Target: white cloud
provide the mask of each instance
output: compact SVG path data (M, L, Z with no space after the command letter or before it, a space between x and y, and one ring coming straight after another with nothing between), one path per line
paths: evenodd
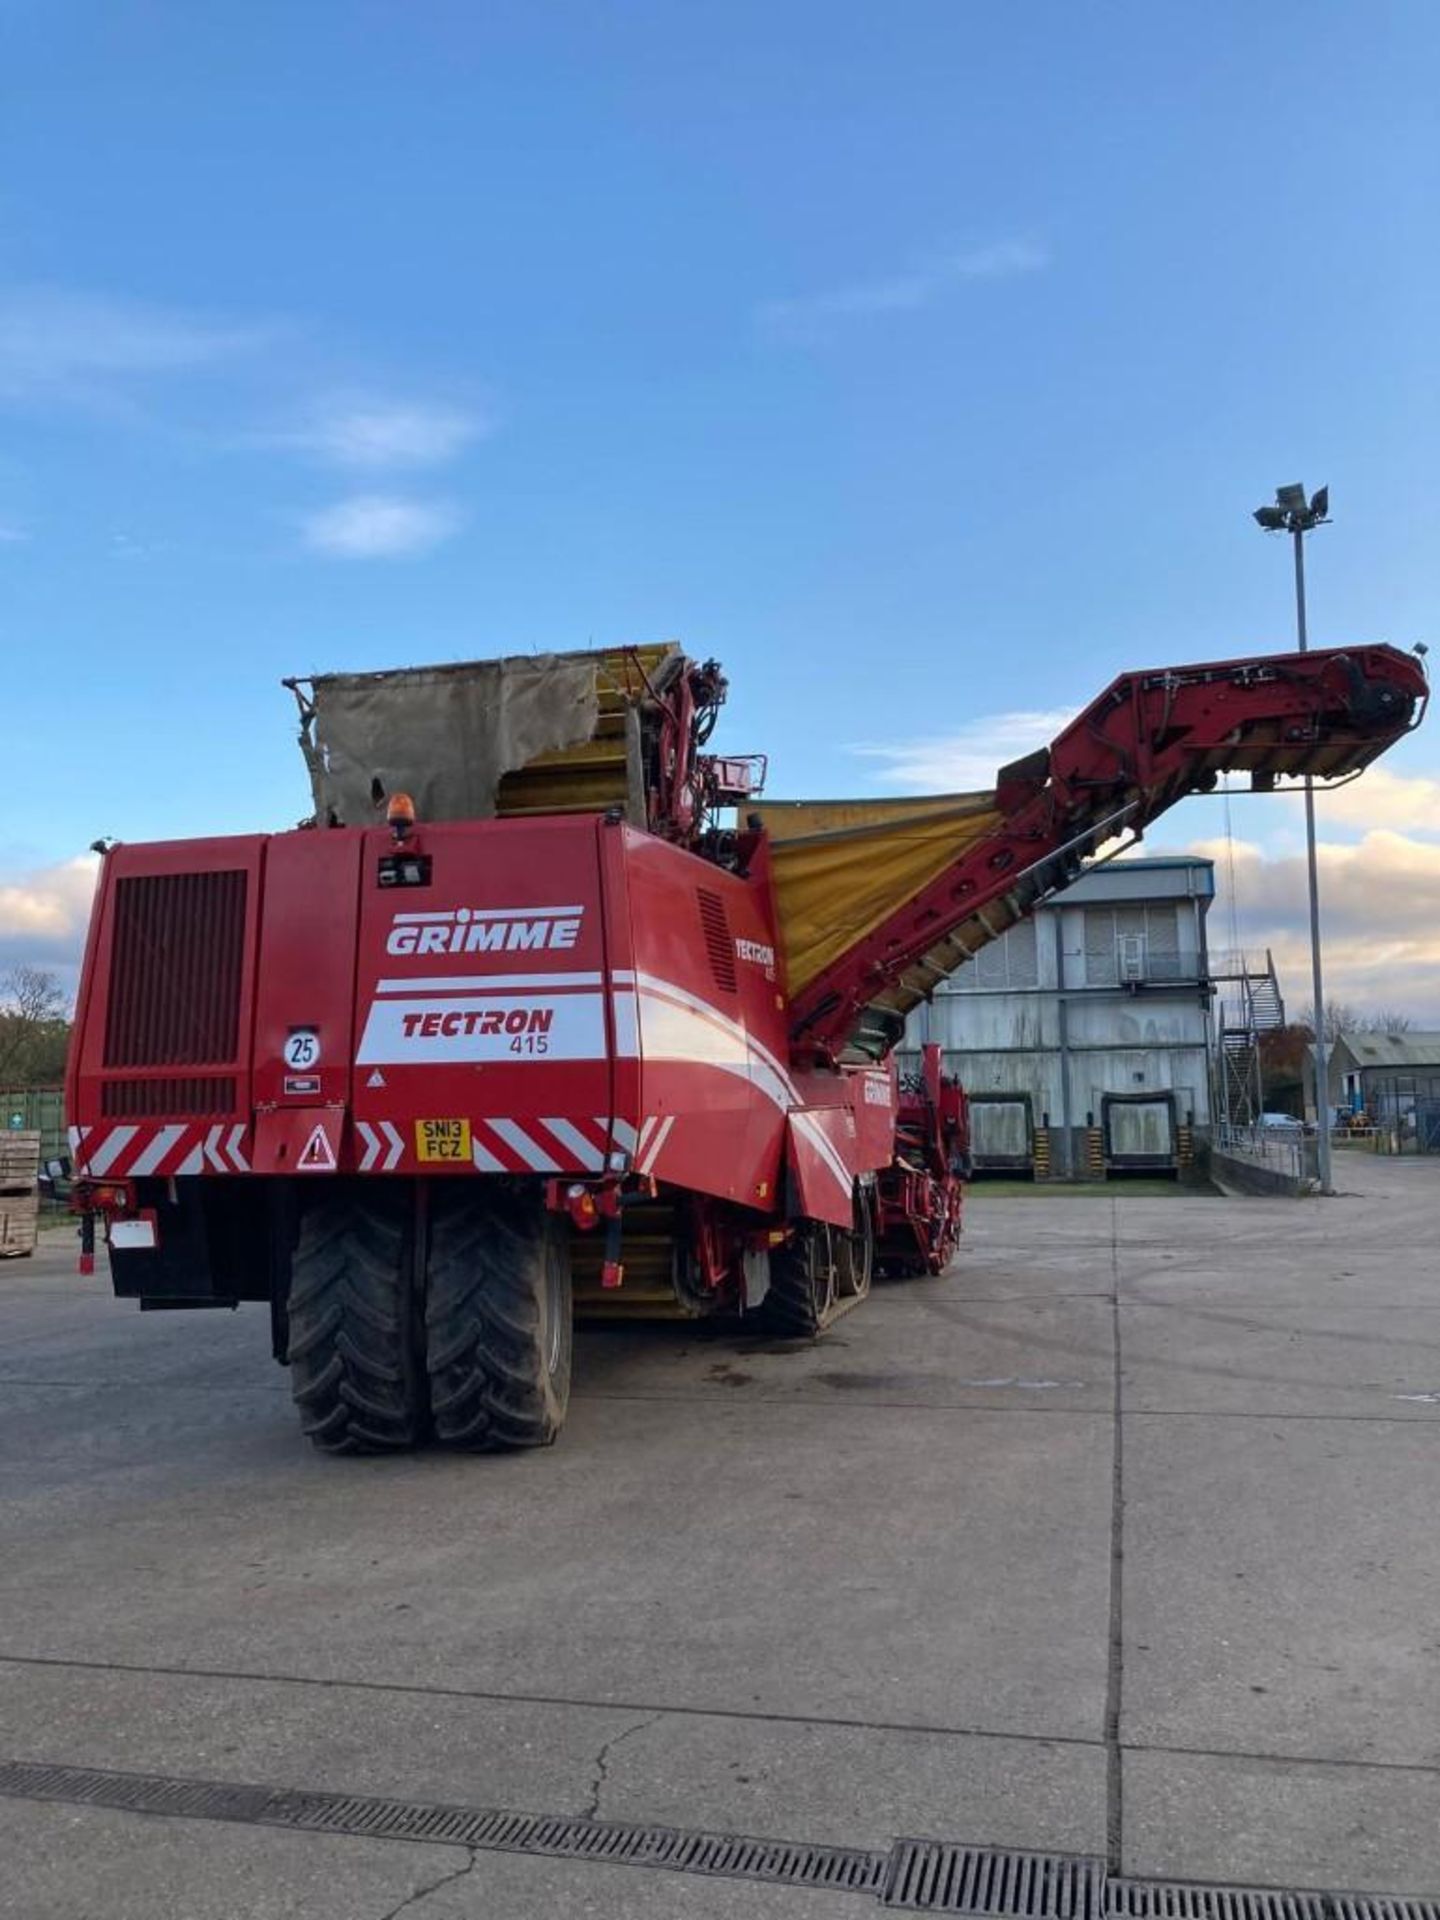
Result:
M174 309L52 287L29 287L0 292L0 400L60 399L69 402L113 404L134 380L200 368L257 350L275 337L273 328L236 325Z
M1440 843L1380 827L1352 845L1320 840L1317 846L1326 996L1368 1009L1391 1008L1407 1013L1421 1026L1440 1028ZM1212 920L1212 945L1226 944L1213 930L1228 921L1230 876L1233 865L1235 910L1242 945L1273 950L1288 1008L1292 1013L1310 1001L1307 872L1303 852L1272 855L1256 842L1220 839L1196 841L1188 850L1215 860L1218 897Z
M1018 710L979 719L951 733L898 743L853 746L850 751L862 758L880 763L880 779L886 784L908 792L931 793L984 790L993 787L998 769L1039 747L1048 745L1074 716L1069 710Z
M390 401L373 395L334 396L317 404L308 418L294 429L266 437L265 444L293 449L322 463L355 470L375 471L433 466L448 462L491 429L487 420L477 412L452 405Z
M68 970L79 965L98 865L97 856L87 854L47 867L0 879L0 974L19 964Z
M1363 831L1386 828L1404 832L1440 835L1440 778L1428 774L1416 775L1403 774L1379 765L1368 768L1360 778L1330 791L1318 790L1316 796L1317 820L1321 833L1335 827Z
M974 249L937 253L896 274L836 287L810 295L766 301L756 311L761 326L784 337L808 337L823 329L826 322L920 309L945 290L966 282L991 281L1042 270L1049 262L1045 250L1025 239L1009 239Z
M458 530L462 518L454 507L444 502L428 502L381 495L356 495L309 515L302 524L304 543L314 551L342 558L396 557L421 553L436 547Z

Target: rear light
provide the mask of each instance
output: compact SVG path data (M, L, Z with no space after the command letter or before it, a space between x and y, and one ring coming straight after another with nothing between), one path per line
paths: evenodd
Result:
M72 1210L110 1214L125 1214L135 1210L136 1200L133 1184L125 1181L97 1182L77 1182L72 1191Z

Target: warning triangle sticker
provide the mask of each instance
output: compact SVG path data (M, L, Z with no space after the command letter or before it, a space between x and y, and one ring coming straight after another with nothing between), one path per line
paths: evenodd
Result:
M335 1171L336 1159L323 1124L315 1126L298 1161L298 1169L305 1171Z
M367 1089L379 1089L386 1087L386 1082L382 1073L376 1068L369 1077L366 1083Z

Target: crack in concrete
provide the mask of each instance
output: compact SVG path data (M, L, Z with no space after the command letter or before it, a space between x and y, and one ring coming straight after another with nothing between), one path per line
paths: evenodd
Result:
M466 1846L465 1850L467 1857L464 1864L407 1895L400 1903L381 1916L379 1920L396 1920L398 1916L415 1907L435 1893L473 1872L478 1860L478 1849Z
M582 1810L582 1818L598 1819L600 1798L608 1781L608 1770L611 1757L620 1746L636 1734L655 1724L664 1717L663 1713L655 1713L633 1724L607 1739L600 1748L593 1763L594 1775L590 1786L588 1803Z

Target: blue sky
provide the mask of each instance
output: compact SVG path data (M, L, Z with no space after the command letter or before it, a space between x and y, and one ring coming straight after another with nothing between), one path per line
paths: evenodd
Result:
M63 957L75 940L66 863L99 832L130 838L286 824L307 804L282 673L672 636L726 662L733 689L724 742L768 751L779 795L978 782L1028 714L1073 711L1121 669L1289 642L1288 556L1248 519L1278 481L1330 482L1337 519L1312 542L1312 639L1434 639L1437 602L1440 12L1426 1L1281 9L1136 5L528 4L0 1L7 43L0 122L0 603L6 789L27 796L0 828L0 959ZM1440 925L1437 756L1424 732L1392 757L1398 786L1327 821L1338 895L1357 893L1350 996L1439 1000L1440 936L1374 930L1418 887ZM1257 862L1244 933L1259 937L1295 850L1294 809L1243 800L1233 818ZM1175 819L1169 845L1215 837L1217 806L1195 802Z

